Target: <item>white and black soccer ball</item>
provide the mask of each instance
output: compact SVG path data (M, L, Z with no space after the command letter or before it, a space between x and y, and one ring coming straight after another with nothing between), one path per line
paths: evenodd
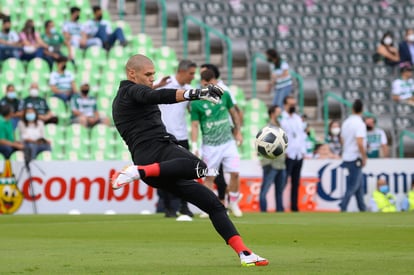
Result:
M257 133L255 141L255 147L257 152L263 157L271 159L275 159L285 154L288 144L288 140L287 136L285 132L282 128L274 126L266 126Z

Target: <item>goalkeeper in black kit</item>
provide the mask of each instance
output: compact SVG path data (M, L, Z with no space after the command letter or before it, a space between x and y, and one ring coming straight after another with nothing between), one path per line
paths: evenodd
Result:
M155 76L155 69L152 61L144 55L138 54L130 57L126 65L127 80L121 81L117 94L113 101L112 110L115 126L129 148L134 164L127 167L113 175L111 182L113 189L118 189L135 180L142 179L150 186L168 191L193 204L208 214L215 229L227 243L233 248L240 258L242 266L261 266L268 265L268 260L257 255L244 245L243 241L235 227L228 216L225 208L214 193L205 186L198 183L194 179L204 177L207 171L207 166L203 161L178 144L174 136L166 132L166 129L162 122L158 104L172 104L187 100L207 100L215 103L219 102L224 90L215 85L210 85L206 88L185 90L168 89L154 90L152 88Z

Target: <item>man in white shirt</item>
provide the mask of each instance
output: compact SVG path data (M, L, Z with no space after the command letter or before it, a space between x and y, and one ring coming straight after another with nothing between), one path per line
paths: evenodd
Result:
M393 81L392 86L392 97L394 101L399 102L414 103L414 81L412 78L412 68L410 64L408 63L403 63L400 65L400 69L401 77Z
M189 149L188 136L188 130L187 126L186 115L189 105L188 106L189 100L174 104L162 104L158 106L161 112L161 118L166 128L167 132L175 136L179 144L188 150ZM189 60L183 60L179 62L176 75L172 75L164 78L154 83L154 89L181 89L188 90L193 88L189 85L194 78L197 66L196 63ZM173 195L167 192L163 192L160 194L163 198L166 217L175 217L176 213L171 204L172 199L174 199ZM181 201L179 212L193 217L193 214L189 209L186 201Z
M300 180L300 175L304 157L306 153L306 138L307 136L304 130L304 123L301 117L296 112L296 99L292 96L288 95L283 100L284 108L280 122L281 127L286 133L288 138L289 144L286 151L286 165L287 177L291 176L291 211L296 212L298 211L298 195Z
M20 56L21 49L21 45L19 37L17 33L12 30L11 29L11 22L10 17L8 17L3 20L0 35L0 61L4 60L10 57L19 58Z
M127 43L122 29L118 27L112 32L112 28L111 27L110 22L106 21L107 20L102 20L103 15L102 14L102 10L99 6L95 6L91 9L93 10L94 18L86 22L83 26L82 30L87 36L87 47L91 46L90 44L96 43L96 39L100 39L100 46L104 45L103 46L106 50L110 50L110 48L114 45L116 41L119 41L122 46L125 46Z
M76 7L71 7L70 10L70 20L65 22L64 23L62 27L62 31L66 41L70 41L70 43L73 47L78 48L85 48L86 46L86 36L82 31L82 26L79 22L80 14L80 8Z
M346 179L346 191L344 197L339 205L342 212L346 212L350 199L354 194L356 198L358 207L361 212L366 210L364 199L363 181L362 169L366 164L367 159L366 150L366 142L367 130L364 121L362 120L363 104L361 100L358 99L354 101L352 108L352 113L343 123L341 129L341 138L343 146L342 158L343 160L342 166L348 170L348 175Z

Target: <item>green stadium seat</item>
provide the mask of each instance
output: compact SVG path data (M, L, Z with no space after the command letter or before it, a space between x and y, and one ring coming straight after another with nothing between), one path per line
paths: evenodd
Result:
M2 71L1 69L2 74L6 73L8 71L13 71L14 74L17 74L20 79L24 79L25 77L25 70L23 62L21 60L14 58L9 58L2 62Z
M91 144L92 144L97 140L100 138L104 139L106 144L111 145L115 145L117 141L115 139L115 128L102 124L98 124L92 128L91 131Z
M101 66L105 66L106 64L107 54L105 50L101 47L97 46L93 46L88 48L85 50L85 59L90 59L94 65L95 64Z
M68 107L64 102L64 101L56 97L51 96L46 99L48 103L50 110L55 114L56 114L59 119L59 124L62 125L66 125L69 121L71 115L68 109Z
M10 70L6 70L8 71L3 71L0 76L0 83L3 83L3 85L13 84L14 85L17 92L20 93L20 91L22 91L24 87L24 80L20 77L21 75L20 73ZM5 90L5 88L0 92L3 94Z
M108 60L110 59L114 59L118 60L118 63L124 63L127 58L129 57L129 53L127 49L124 47L117 45L113 47L112 47L108 55Z
M31 60L30 60L27 65L27 72L37 72L43 74L43 77L49 79L50 75L50 69L48 64L44 59L40 58L35 58Z
M56 147L63 146L67 143L66 140L65 131L66 133L66 127L64 126L53 124L46 124L45 127L45 137L52 142L52 147Z

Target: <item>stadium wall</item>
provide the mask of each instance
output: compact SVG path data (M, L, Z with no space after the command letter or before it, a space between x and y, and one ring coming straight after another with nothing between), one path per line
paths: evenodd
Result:
M23 163L19 162L12 162L12 168L18 182L14 187L22 192L21 205L10 214L33 214L35 205L38 214L65 214L75 210L84 214L112 212L121 213L154 213L158 199L156 191L141 181L137 181L115 192L110 189L109 179L114 172L128 164L122 161L104 161L100 162L90 161L54 161L50 162L36 161L31 167L32 178L29 178ZM299 206L302 211L339 211L338 204L345 191L345 178L348 172L341 167L341 161L329 160L306 160L303 164ZM376 179L381 176L385 177L390 185L391 192L395 194L398 202L402 201L414 178L414 159L378 159L369 161L364 169L365 189L365 200L368 205L371 194L376 187ZM258 200L261 181L261 168L258 161L241 161L241 173L243 197L240 203L243 211L259 211ZM5 197L12 184L0 184L0 212L5 213L3 203L7 201L18 204L19 202L13 202L13 197ZM268 208L272 211L275 207L273 186L267 195L268 201ZM284 196L286 209L289 209L289 195L290 189L289 184L285 190ZM349 207L350 211L356 211L356 205L353 198ZM0 162L2 168L4 162ZM16 201L19 196L15 196Z

